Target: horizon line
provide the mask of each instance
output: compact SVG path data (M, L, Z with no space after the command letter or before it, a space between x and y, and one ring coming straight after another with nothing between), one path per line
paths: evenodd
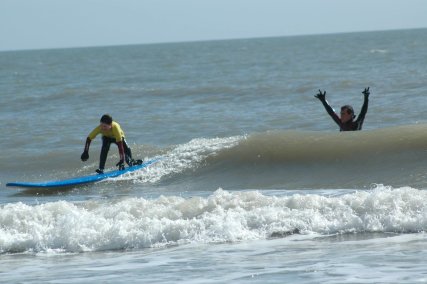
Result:
M369 30L358 31L338 32L313 33L288 35L266 36L242 37L219 38L194 40L170 41L149 42L143 43L131 43L98 45L66 46L35 48L27 48L9 49L1 50L0 48L0 53L9 52L38 51L54 50L77 49L102 48L113 47L137 46L148 45L180 44L191 43L213 42L222 41L244 40L265 39L292 37L318 36L337 35L349 34L366 33L387 32L400 31L419 30L423 29L427 29L427 27L415 27L413 28L393 28L389 29Z

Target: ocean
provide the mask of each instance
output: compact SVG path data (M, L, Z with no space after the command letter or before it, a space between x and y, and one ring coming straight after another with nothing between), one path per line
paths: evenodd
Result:
M3 137L0 141L0 278L1 283L427 283L427 170L427 119L423 111L427 108L427 29L392 31L124 46L0 52L0 113ZM105 112L122 126L134 157L146 160L161 157L160 161L142 170L90 185L58 189L23 189L6 187L6 182L55 180L93 174L98 166L101 138L93 140L86 164L80 160L86 138ZM369 106L362 132L341 132L314 95L320 90L326 91L329 103L337 110L344 104L352 104L357 115L363 103L362 90L370 86ZM116 145L111 146L106 167L113 170L119 158Z

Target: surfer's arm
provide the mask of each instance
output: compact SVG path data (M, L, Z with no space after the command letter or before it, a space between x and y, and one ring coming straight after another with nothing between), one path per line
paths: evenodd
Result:
M95 139L97 135L101 133L101 128L102 127L98 126L97 127L92 130L92 131L88 136L88 138L92 139L91 140Z
M95 127L92 131L88 136L85 143L84 151L81 156L81 160L83 161L87 161L89 158L89 153L88 155L90 145L92 140L100 133L101 133L101 129L100 126Z
M88 152L89 150L90 145L92 140L88 137L87 138L85 144L85 146L84 151Z
M336 123L340 126L341 124L340 120L338 116L334 111L332 107L330 106L325 98L326 97L318 97L319 99L322 103L324 107L327 112Z
M319 99L322 103L324 107L327 112L337 124L341 127L341 122L338 116L334 111L333 109L328 103L326 99L326 91L323 92L323 94L319 88L319 93L315 95L315 98Z
M369 91L369 87L362 92L364 95L364 102L361 109L360 113L356 121L361 124L364 120L368 110L369 97L370 93Z
M87 137L84 149L84 151L81 156L81 160L83 161L87 161L89 159L89 155L88 153L91 142L91 139L88 137Z

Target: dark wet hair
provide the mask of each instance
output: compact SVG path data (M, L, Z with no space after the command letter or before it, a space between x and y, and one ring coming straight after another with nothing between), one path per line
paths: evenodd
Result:
M354 111L353 107L350 105L345 105L341 107L341 111L346 110L347 110L348 113L352 115L353 118L355 118Z
M100 122L103 123L110 125L112 124L113 120L111 116L112 115L106 114L105 114L101 117Z

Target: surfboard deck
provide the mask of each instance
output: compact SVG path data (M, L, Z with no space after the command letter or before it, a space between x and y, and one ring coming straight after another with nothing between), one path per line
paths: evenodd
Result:
M67 187L85 184L92 183L104 180L108 178L112 178L120 176L124 174L138 170L146 167L160 160L160 158L156 158L142 163L142 164L126 168L123 170L117 170L106 172L102 174L96 174L73 178L69 179L49 181L43 182L11 182L6 184L7 187L36 188L48 188Z

